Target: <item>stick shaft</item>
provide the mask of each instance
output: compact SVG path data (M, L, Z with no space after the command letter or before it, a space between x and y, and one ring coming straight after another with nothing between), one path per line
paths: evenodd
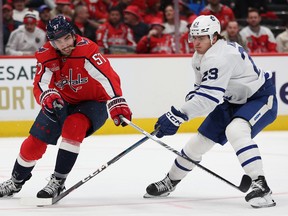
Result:
M217 178L223 181L229 185L241 191L242 192L246 192L249 190L251 183L251 179L249 176L245 175L242 177L242 180L240 186L237 186L224 178L195 161L182 154L168 145L163 142L150 134L144 130L127 119L123 117L121 117L121 120L128 124L143 134L147 137L151 139L159 144L165 148L171 151L177 155L191 162L198 167L212 175Z
M84 184L91 179L104 170L109 166L117 161L125 155L127 154L143 143L149 139L149 137L145 136L134 144L125 150L103 165L95 171L83 179L78 182L74 185L62 193L58 196L52 199L52 204L54 204L56 203L65 197L74 190ZM151 133L152 135L156 133L156 131L154 131Z

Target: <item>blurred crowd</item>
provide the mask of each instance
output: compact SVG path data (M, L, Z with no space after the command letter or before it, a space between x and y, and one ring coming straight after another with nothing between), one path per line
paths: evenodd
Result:
M108 54L120 54L143 53L159 54L194 53L193 44L188 42L189 27L197 16L211 14L216 16L221 23L222 33L228 41L235 41L242 45L248 53L265 53L288 52L288 0L187 0L178 0L178 4L170 0L8 0L4 0L2 6L3 28L3 46L5 55L31 55L43 45L46 40L46 24L52 18L59 15L64 15L74 26L76 33L90 39L98 44L102 52ZM180 12L176 15L175 10Z

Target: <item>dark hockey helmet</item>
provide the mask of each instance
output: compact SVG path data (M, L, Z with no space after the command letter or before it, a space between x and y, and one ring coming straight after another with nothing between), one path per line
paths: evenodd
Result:
M56 17L49 21L46 27L47 33L47 37L49 41L52 41L64 36L70 33L75 34L75 31L72 25L64 16L60 15Z

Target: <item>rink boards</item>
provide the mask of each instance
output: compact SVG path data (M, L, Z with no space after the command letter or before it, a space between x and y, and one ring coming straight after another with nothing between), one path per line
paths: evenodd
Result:
M155 123L158 117L170 109L171 105L178 107L184 103L184 97L193 87L194 80L193 73L191 66L191 56L185 55L158 56L148 55L123 55L121 56L109 56L110 63L120 76L123 93L133 113L133 121L141 126L148 131L152 131ZM32 89L33 80L36 70L36 60L32 57L10 57L2 56L0 62L0 137L12 136L26 136L36 116L40 109L39 105L35 102ZM265 130L288 130L288 78L286 68L288 60L288 55L279 54L277 55L258 55L253 58L256 64L266 70L272 71L274 80L276 84L279 107L277 120ZM113 122L109 119L103 128L96 133L99 134L123 134L136 133L133 129L127 127L123 128L114 126ZM203 120L202 116L182 125L179 132L195 132Z

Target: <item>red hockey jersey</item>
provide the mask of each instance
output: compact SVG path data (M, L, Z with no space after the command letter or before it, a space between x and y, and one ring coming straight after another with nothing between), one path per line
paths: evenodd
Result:
M259 32L253 32L249 26L245 26L239 33L247 47L247 48L250 53L254 53L273 52L277 52L276 48L277 46L275 38L271 30L264 26L260 26Z
M100 53L97 44L86 38L76 35L76 46L70 56L63 56L51 46L52 45L48 42L36 52L37 64L37 68L36 75L34 79L34 88L33 90L35 99L39 103L40 94L44 91L53 88L59 91L64 100L72 104L76 104L86 100L106 101L116 96L122 96L122 91L120 85L120 78L111 66L109 60Z
M164 34L160 37L151 36L149 39L147 36L143 36L138 43L136 48L136 52L138 53L142 53L161 54L171 54L175 53L175 45L173 36L172 36L169 34Z
M136 47L136 41L135 43L134 38L133 31L126 24L122 23L121 23L116 27L112 26L109 22L103 23L105 24L100 25L96 32L96 39L97 43L100 47L109 48L110 46L117 45L125 45L132 46Z
M200 13L200 15L214 15L219 21L220 22L222 31L226 29L228 22L235 19L234 13L232 9L225 5L220 4L221 9L220 10L219 12L213 12L210 5L208 4Z

